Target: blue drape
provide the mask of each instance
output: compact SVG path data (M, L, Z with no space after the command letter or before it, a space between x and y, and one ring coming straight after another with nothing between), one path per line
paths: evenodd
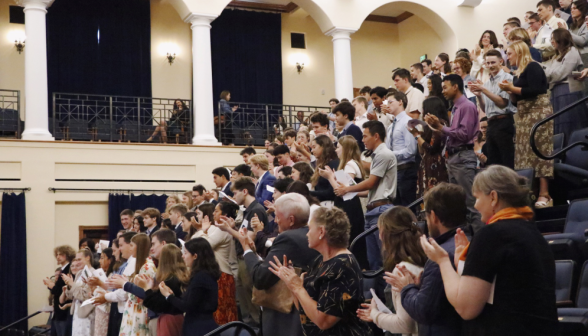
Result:
M166 208L166 201L168 196L164 194L160 196L154 194L150 195L140 194L142 195L137 195L131 194L131 201L130 205L132 210L139 210L137 209L143 210L149 207L157 208L160 212L164 212Z
M213 92L215 101L220 100L220 93L224 90L230 90L232 101L278 104L282 104L282 67L281 44L281 14L233 10L228 9L223 11L221 15L212 22L211 37L213 82Z
M111 241L116 238L117 232L124 229L121 223L120 214L123 210L131 208L130 203L130 196L122 194L109 194L108 212L109 230L109 240Z
M26 221L25 194L23 192L17 195L13 194L3 193L2 198L0 256L0 325L7 325L15 321L28 315L27 296L27 262L26 239ZM27 331L27 321L14 328Z
M54 2L47 12L47 37L48 79L50 107L50 114L52 114L52 92L58 92L151 97L152 90L151 79L150 2L146 0L94 0L90 1L70 0L62 0Z

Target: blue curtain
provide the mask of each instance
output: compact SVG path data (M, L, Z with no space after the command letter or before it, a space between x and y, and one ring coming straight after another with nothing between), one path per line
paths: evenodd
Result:
M160 196L154 194L150 195L140 194L142 195L136 195L132 194L130 204L132 210L139 210L137 209L143 210L149 207L157 208L160 212L164 212L166 208L166 201L168 196L164 194Z
M27 262L26 239L26 222L25 195L23 191L20 195L3 193L2 198L0 256L0 325L7 325L15 321L28 315L27 296ZM27 321L14 328L27 331Z
M216 19L212 22L211 37L213 81L213 92L215 101L220 100L220 93L224 90L230 90L232 101L278 104L282 104L282 67L281 44L281 14L256 12L227 9Z
M122 194L109 194L108 212L109 228L109 237L110 241L116 238L117 232L124 229L121 223L120 218L120 214L123 210L131 208L130 203L130 196Z
M150 97L152 90L151 79L150 2L146 0L94 0L90 1L70 0L62 0L54 2L47 12L47 46L49 99L50 114L52 114L52 93L57 92Z

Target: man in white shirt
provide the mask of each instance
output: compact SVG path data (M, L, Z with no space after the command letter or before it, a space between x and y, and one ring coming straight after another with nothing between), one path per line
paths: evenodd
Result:
M411 77L410 72L406 69L400 69L395 71L392 77L393 80L397 89L406 95L408 101L405 107L407 114L411 117L415 119L422 119L423 111L423 102L425 98L424 93L419 90L412 87L411 82Z
M366 98L362 96L358 96L353 100L352 104L355 108L356 109L356 113L354 123L363 130L362 126L365 122L369 121L367 117L367 112L368 114L367 108L368 104Z
M422 85L424 89L424 93L423 91L425 97L429 96L429 92L427 83L429 78L425 76L423 72L423 67L422 63L416 63L411 66L410 70L412 78L414 81Z
M396 157L397 163L397 190L395 204L405 206L409 205L416 199L417 177L418 170L416 164L417 143L416 138L412 135L408 129L408 122L412 119L405 111L405 106L407 103L407 96L401 92L397 92L388 98L388 105L384 106L383 110L395 117L394 120L387 130L386 145Z
M562 28L568 29L566 21L555 16L554 11L554 7L553 3L549 0L541 0L537 5L537 13L542 20L554 30L561 27L557 24L561 23L563 26Z
M428 59L426 59L422 61L421 64L423 68L423 74L428 78L432 75L434 74L431 68L432 66L432 61Z

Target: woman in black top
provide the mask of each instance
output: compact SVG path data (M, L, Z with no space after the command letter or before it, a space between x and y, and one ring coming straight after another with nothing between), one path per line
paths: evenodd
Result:
M140 275L135 283L145 291L145 296L143 305L152 311L159 314L157 329L157 335L162 336L180 336L184 319L183 311L172 305L161 293L157 284L164 282L167 287L171 289L176 297L181 297L183 288L187 285L189 275L185 264L182 259L182 255L181 251L176 245L170 244L166 244L162 249L160 257L155 281L146 274Z
M338 208L328 209L322 207L314 211L308 224L309 230L307 234L309 246L321 253L310 267L308 274L298 277L292 267L284 266L288 264L284 257L284 265L276 258L274 263L270 261L270 270L284 281L294 296L296 305L299 309L302 327L306 336L363 336L372 334L368 325L359 319L356 312L364 301L362 276L360 267L352 253L347 248L349 241L350 224L344 212Z
M176 99L174 102L174 106L169 121L161 120L160 125L156 127L153 133L147 140L147 142L151 142L155 136L159 134L163 143L167 143L167 135L174 135L182 133L182 128L191 127L190 122L190 111L182 100Z
M169 287L163 282L158 285L161 293L172 305L185 313L182 335L187 336L203 336L218 327L213 318L213 313L217 310L218 304L218 288L217 281L220 277L221 273L220 269L211 246L207 240L203 238L195 238L185 243L182 256L186 265L190 267L190 281L188 287L181 298L177 297Z
M311 183L314 190L311 191L311 195L317 198L323 206L332 207L336 197L333 188L330 183L326 178L320 176L319 169L325 169L325 166L329 166L332 170L336 171L339 165L339 160L337 156L333 142L327 135L319 135L311 142L313 155L316 157L316 168L311 179Z
M445 106L446 109L449 110L449 103L442 93L443 89L442 88L442 79L440 75L431 75L428 80L427 83L429 91L429 96L427 97L438 97L442 101Z
M518 176L516 172L504 166L494 165L476 175L472 188L476 201L476 208L487 225L477 231L470 245L461 228L457 232L455 242L455 265L457 269L464 268L461 275L456 272L446 251L432 239L421 238L421 242L428 257L439 265L447 298L464 320L463 335L482 336L486 335L519 336L558 335L558 319L555 296L555 261L550 248L533 221L533 211L528 206L528 190L525 179Z
M498 84L503 91L510 93L513 104L517 105L517 112L514 117L516 131L515 152L515 170L534 168L535 178L539 178L540 182L539 198L535 204L536 209L552 206L553 202L549 194L548 185L548 179L554 177L553 160L547 161L538 158L532 150L529 141L531 130L534 124L553 114L552 104L547 93L548 81L544 71L540 64L532 60L529 49L526 43L522 41L511 43L507 50L507 55L511 65L518 67L512 83L507 81ZM553 120L539 128L535 136L535 140L538 148L542 153L547 154L551 153L553 149Z

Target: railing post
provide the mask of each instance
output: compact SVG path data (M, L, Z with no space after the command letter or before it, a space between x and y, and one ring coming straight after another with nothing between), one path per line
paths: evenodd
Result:
M269 127L270 123L269 116L269 107L270 106L266 105L266 139L269 139Z
M137 106L138 128L138 143L140 143L142 142L141 135L141 123L140 114L141 116L140 109L140 98L137 98Z
M220 100L217 104L217 109L218 127L218 134L219 136L218 141L222 143L222 134L221 121L221 117Z
M292 107L291 105L287 108L289 108L289 126L292 127L293 127L292 118Z
M109 126L110 140L112 143L113 139L113 101L112 96L109 96L109 101L110 119L110 128Z
M55 139L56 129L55 127L56 123L56 95L55 91L52 95L53 103L52 101L53 113L53 133L52 135ZM26 121L26 118L25 119Z

